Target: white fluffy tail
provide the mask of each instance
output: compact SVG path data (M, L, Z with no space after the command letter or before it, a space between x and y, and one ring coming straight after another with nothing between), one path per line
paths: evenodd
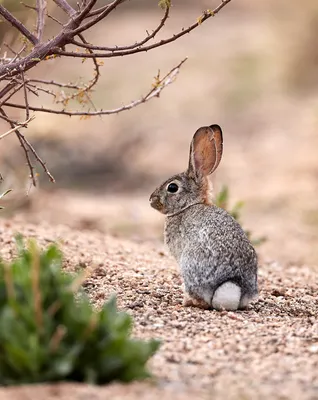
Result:
M218 287L214 294L212 301L212 308L219 310L226 310L233 311L238 309L240 305L241 295L241 288L233 282L228 281Z

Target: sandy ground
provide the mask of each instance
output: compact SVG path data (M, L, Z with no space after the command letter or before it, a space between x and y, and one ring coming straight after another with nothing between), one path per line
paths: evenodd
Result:
M260 299L246 311L237 313L209 311L182 307L181 281L176 264L163 247L151 243L120 240L97 231L79 231L60 225L53 227L45 223L35 226L12 220L1 220L0 226L1 255L6 258L14 254L13 234L18 231L29 237L36 237L43 246L56 240L65 253L65 269L73 271L80 266L89 270L89 277L84 285L92 301L98 308L111 293L117 293L119 307L128 311L134 316L135 324L133 335L140 338L156 337L162 339L162 347L149 364L154 376L153 381L126 385L115 384L107 387L95 387L69 384L0 389L0 398L4 400L33 399L98 399L159 399L163 396L168 399L269 399L318 399L318 293L317 274L314 269L305 266L270 264L261 261L259 274L260 288Z

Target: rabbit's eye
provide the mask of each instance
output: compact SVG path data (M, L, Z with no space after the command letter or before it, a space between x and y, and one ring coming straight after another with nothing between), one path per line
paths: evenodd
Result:
M167 187L167 191L170 193L175 193L177 192L179 188L177 184L175 183L170 183Z

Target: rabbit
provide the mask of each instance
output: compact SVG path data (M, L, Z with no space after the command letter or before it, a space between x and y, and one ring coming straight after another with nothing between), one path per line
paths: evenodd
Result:
M165 243L179 264L184 287L183 306L194 306L207 309L226 310L233 311L247 308L250 302L257 299L258 293L257 273L258 263L256 252L240 225L227 211L214 205L212 199L212 186L209 180L208 176L214 172L220 163L223 152L223 137L221 128L217 125L200 127L195 133L191 142L188 168L185 172L174 175L159 186L151 195L149 200L152 207L165 215L165 222L164 235Z

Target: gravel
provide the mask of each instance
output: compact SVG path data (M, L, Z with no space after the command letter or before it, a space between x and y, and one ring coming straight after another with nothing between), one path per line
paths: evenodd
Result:
M233 312L220 312L183 307L180 275L176 264L163 247L145 242L139 243L115 238L96 231L76 231L61 225L53 227L44 223L35 226L16 221L0 221L0 245L2 258L11 258L14 253L13 234L18 231L28 237L36 237L42 246L57 240L65 255L65 269L72 272L85 268L88 277L83 286L97 308L113 293L117 294L118 306L132 314L135 321L133 335L139 338L155 337L162 340L162 347L149 364L154 377L151 381L124 385L116 383L105 387L95 387L87 385L71 384L42 385L0 389L0 400L45 399L73 400L88 399L162 399L215 399L318 399L318 294L317 269L304 265L281 265L277 263L264 264L261 259L259 275L260 297L247 311Z

